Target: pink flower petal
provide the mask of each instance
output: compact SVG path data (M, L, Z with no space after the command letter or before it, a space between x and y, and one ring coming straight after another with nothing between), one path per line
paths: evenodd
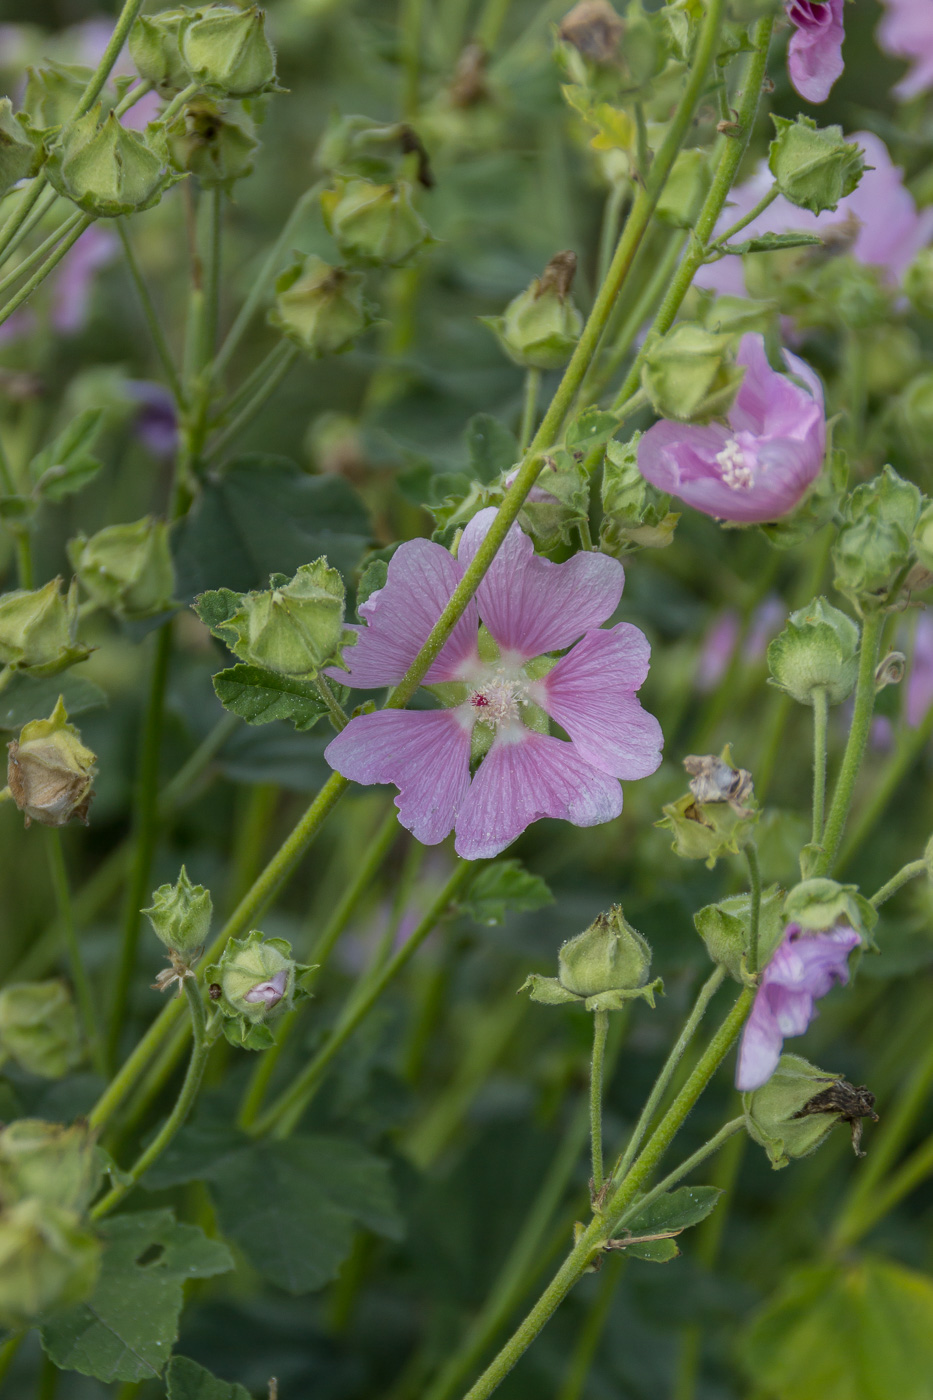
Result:
M772 369L765 353L763 336L751 333L743 336L736 359L738 364L745 367L745 375L738 393L728 415L729 423L734 430L789 438L805 436L810 424L822 418L823 398L820 382L811 369L795 356L790 356L788 363L793 372L805 378L811 386L811 392L807 393L786 376Z
M357 688L372 689L399 682L422 646L462 577L462 568L441 545L419 538L402 544L389 563L387 583L359 608L368 625L356 628L357 642L343 653L350 675L336 669L328 674ZM463 667L468 669L477 663L478 617L475 602L471 601L436 661L431 666L424 680L427 684L457 679Z
M759 994L756 998L751 1013L743 1031L739 1049L736 1079L736 1088L743 1092L750 1092L760 1087L770 1078L777 1066L782 1048L783 1038L768 1001Z
M843 12L844 0L827 0L815 4L810 0L785 0L786 11L795 29L788 46L788 69L792 84L798 93L809 102L820 103L827 99L833 85L843 71L842 45L844 38Z
M365 785L391 783L400 790L396 801L400 822L422 843L429 845L440 843L453 827L469 787L470 729L455 710L425 711L384 710L354 718L324 751L327 762L345 777Z
M612 629L590 631L545 677L531 688L530 695L569 735L578 754L595 767L617 778L636 779L652 774L660 764L663 736L658 721L644 710L634 694L647 675L650 653L649 643L637 627L622 622Z
M531 538L513 524L477 592L480 616L499 646L525 660L567 646L587 631L605 621L618 606L624 582L624 570L618 561L597 553L581 553L558 565L535 554ZM467 525L460 543L457 560L464 569L470 565L496 514L494 507L479 512Z
M619 815L622 809L622 792L618 782L587 763L571 744L518 726L500 732L479 768L457 818L455 850L467 860L495 856L520 835L532 822L544 817L561 818L583 827L601 824Z

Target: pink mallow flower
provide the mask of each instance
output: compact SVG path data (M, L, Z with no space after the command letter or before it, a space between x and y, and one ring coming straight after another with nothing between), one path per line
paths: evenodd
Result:
M843 9L845 0L785 0L785 11L794 29L788 48L788 71L793 86L800 95L810 103L821 103L827 99L832 87L845 68L841 51L844 38Z
M815 1002L827 994L836 982L844 984L848 981L848 954L861 942L858 933L848 925L840 925L821 933L806 932L797 924L789 924L775 952L764 970L739 1048L736 1087L741 1091L751 1091L761 1087L771 1076L778 1064L784 1039L803 1034L816 1015Z
M346 777L364 784L395 784L400 821L421 843L437 844L455 828L457 853L468 860L495 856L537 819L554 816L586 828L616 818L623 808L619 780L651 775L659 765L662 734L657 720L643 710L635 695L648 671L650 648L642 632L626 622L604 630L600 626L617 608L625 579L621 564L602 554L586 552L557 565L535 554L531 539L513 524L472 600L425 678L426 687L439 686L445 709L412 711L387 709L356 717L324 750L327 761ZM456 561L442 546L420 538L404 543L391 559L386 585L359 609L367 621L345 654L350 684L367 690L397 683L411 664L489 530L496 510L479 511L463 532ZM498 657L478 645L480 619L494 642ZM569 736L569 742L549 733L549 717ZM573 647L555 662L545 654ZM484 754L472 775L472 760Z
M285 993L288 973L288 968L283 968L268 980L254 986L245 994L244 999L247 1003L256 1004L263 1003L269 1009L274 1008L282 999Z
M898 99L906 100L933 87L933 0L880 0L886 11L876 31L879 46L889 54L908 60L914 65L892 90Z
M642 436L638 448L638 467L645 479L664 492L675 494L699 511L717 518L740 523L761 523L775 520L792 510L821 470L826 448L826 428L822 389L817 376L802 360L785 350L784 359L791 372L807 386L803 388L769 366L761 334L747 333L742 339L736 361L747 370L738 393L728 413L728 424L691 425L667 420L658 422Z

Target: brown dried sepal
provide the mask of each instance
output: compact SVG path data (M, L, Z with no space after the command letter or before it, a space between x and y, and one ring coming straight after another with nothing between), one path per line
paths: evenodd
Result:
M597 64L610 64L617 58L619 43L624 31L624 25L619 16L607 0L580 0L562 20L559 29L559 38L574 47L586 58Z
M698 803L729 803L739 815L750 815L753 809L744 805L753 795L753 781L751 773L747 770L732 767L723 757L716 755L688 755L683 760L683 766L692 779L688 785Z
M549 261L537 283L534 295L536 300L547 292L554 292L562 302L570 295L577 265L577 254L571 250L565 250L554 255Z
M843 1079L831 1081L828 1087L817 1094L791 1116L798 1118L815 1114L834 1114L840 1122L850 1123L852 1132L852 1145L856 1156L861 1157L866 1155L860 1148L864 1117L876 1122L880 1120L874 1110L875 1096L866 1086L855 1086Z
M34 820L46 826L61 827L74 818L88 825L87 813L93 795L93 772L78 771L63 760L60 746L51 738L47 740L32 740L22 749L16 739L8 744L8 763L7 780L14 803L24 814L26 828Z

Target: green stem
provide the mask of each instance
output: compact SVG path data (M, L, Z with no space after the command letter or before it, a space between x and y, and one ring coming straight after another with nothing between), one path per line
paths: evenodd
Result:
M34 586L34 577L31 534L28 526L11 530L16 550L17 562L17 578L20 588L31 590ZM18 486L2 441L0 438L0 489L4 494L13 496L18 494ZM0 676L0 692L12 677L13 671L1 671Z
M821 842L825 815L825 804L827 748L828 702L827 690L822 685L813 690L813 788L811 841L815 846Z
M812 874L824 877L831 871L840 845L869 735L875 700L875 672L881 635L885 619L884 613L879 609L868 614L864 619L859 658L859 668L852 721L841 766L821 843L822 853Z
M476 26L477 39L483 46L488 53L494 52L498 43L502 28L510 8L511 0L486 0Z
M918 859L905 865L871 897L870 903L877 909L897 892L900 888L911 880L929 872L929 865L925 859Z
M58 910L58 920L64 937L79 1010L94 1070L106 1078L106 1065L93 994L77 937L74 914L59 829L50 828L48 832L48 850L51 876Z
M322 1047L290 1085L256 1121L253 1130L257 1135L272 1131L276 1137L286 1137L302 1116L324 1072L382 994L437 925L455 897L479 868L478 864L460 860L450 878L421 921L406 942L358 995L351 995L343 1014Z
M624 1268L624 1257L619 1253L615 1258L607 1257L602 1265L597 1298L585 1317L569 1361L566 1374L557 1395L557 1400L583 1400L590 1371L609 1318L611 1308Z
M727 1122L718 1132L649 1191L638 1198L618 1220L617 1225L623 1225L647 1208L676 1185L681 1180L712 1155L734 1134L745 1127L744 1113Z
M84 216L81 212L75 212L69 217L51 234L4 277L0 281L0 294L4 293L23 276L42 262L60 240L70 232L83 220Z
M4 262L8 258L45 218L60 197L55 190L46 188L44 191L40 190L42 197L35 200L30 210L10 239L0 262Z
M132 26L142 7L143 0L125 0L112 34L97 67L88 82L74 111L65 127L65 131L81 116L90 110L103 88L118 58Z
M219 323L219 306L222 259L221 244L223 226L224 190L218 183L206 195L207 223L207 249L205 287L205 305L202 329L203 337L199 359L201 368L208 366L216 353ZM206 375L206 393L210 392L211 375Z
M613 1180L618 1182L624 1179L632 1164L660 1103L687 1048L701 1023L710 1002L724 980L725 970L718 966L703 985L689 1016L654 1084L622 1157L614 1170Z
M185 395L160 320L135 256L129 236L126 218L118 218L114 222L121 241L128 268L158 357L175 400L181 406L185 406Z
M860 806L858 813L841 847L837 863L838 871L843 871L874 830L904 778L914 766L933 734L933 704L920 725L900 737L896 750L887 763L877 784Z
M300 353L296 346L283 342L276 354L268 356L269 369L265 380L236 415L207 448L203 460L208 461L221 453L225 448L259 412L287 375Z
M20 203L0 230L0 263L19 241L18 236L37 203L45 188L45 175L40 172L27 192L23 194Z
M79 238L94 221L93 216L83 215L71 228L69 232L54 251L11 299L0 311L0 325L6 322L9 318L33 293L62 260Z
M519 451L524 454L532 437L541 375L541 371L531 368L526 371L524 387L523 409L519 437Z
M621 184L612 184L606 198L601 229L597 269L597 284L601 285L606 279L614 250L618 241L620 223L626 195L625 187Z
M191 790L234 731L239 727L240 721L236 715L225 713L218 721L174 776L165 785L158 797L158 809L160 818L167 816L174 807L191 798Z
M584 384L581 396L589 403L598 399L623 362L636 338L657 305L667 285L679 258L687 235L682 232L672 232L657 264L622 323L598 373L593 374L591 385ZM627 406L620 405L620 411Z
M717 248L726 244L737 233L744 229L769 207L776 199L780 192L777 184L774 184L767 194L760 199L753 209L738 220L718 237L712 246Z
M4 1380L23 1342L28 1334L28 1331L15 1332L7 1337L0 1346L0 1386Z
M153 89L154 84L147 80L142 80L127 91L124 96L113 109L114 114L117 118L121 117Z
M110 1212L131 1190L157 1158L162 1154L184 1124L197 1096L212 1043L207 1033L203 995L195 977L187 977L183 984L190 1012L194 1041L188 1069L178 1099L163 1127L125 1175L129 1178L119 1182L90 1211L91 1218L97 1220Z
M759 937L762 885L757 849L753 841L749 841L744 849L749 871L750 889L749 945L746 961L749 972L754 975L759 969Z
M930 1135L907 1159L898 1170L857 1209L850 1210L834 1231L830 1246L837 1251L850 1249L900 1202L933 1174L933 1135Z
M172 626L170 620L161 627L155 640L148 701L143 724L133 817L134 857L127 888L123 915L121 948L112 1005L107 1047L107 1061L111 1066L115 1064L128 1005L130 989L135 969L142 908L147 902L158 824L158 782L165 698L171 654Z
M180 91L176 95L159 115L159 121L167 126L200 89L201 83L193 82Z
M602 1104L603 1090L603 1061L609 1026L609 1012L597 1009L593 1014L593 1040L590 1081L590 1131L591 1141L592 1187L594 1193L598 1193L603 1184Z
M413 121L417 118L420 101L420 75L422 32L424 16L424 0L400 0L398 27L400 39L400 54L403 78L401 109L406 120Z
M242 407L254 394L258 388L264 384L270 373L282 358L289 344L284 341L278 341L268 353L230 396L216 411L212 417L212 426L220 426Z

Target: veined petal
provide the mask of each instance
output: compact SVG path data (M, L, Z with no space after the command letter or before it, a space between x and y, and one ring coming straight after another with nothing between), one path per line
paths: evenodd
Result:
M421 843L435 845L451 832L469 787L470 729L455 710L427 711L384 710L354 718L323 753L329 764L344 776L364 785L390 783L400 789L396 801L400 821Z
M386 586L374 593L359 609L367 624L357 629L357 643L343 652L350 674L334 669L330 675L361 690L377 688L400 681L422 646L462 577L462 568L442 546L421 538L402 543L389 564ZM425 684L458 679L463 667L469 669L477 663L478 616L475 602L471 601L441 652L426 674Z
M544 817L562 818L580 826L594 826L618 816L622 809L622 792L617 780L596 769L577 753L572 744L517 726L500 732L474 778L456 821L456 853L469 860L494 856L516 839L532 822Z
M655 771L660 764L663 737L659 721L644 710L634 693L646 678L651 649L642 631L624 622L611 629L591 631L542 679L529 688L530 697L566 730L580 756L604 772L623 779L638 779Z
M480 617L501 648L527 660L548 651L564 648L588 630L605 621L618 605L624 583L624 571L619 561L598 553L580 553L560 565L536 555L531 538L514 523L479 587L477 597ZM458 561L464 569L470 565L496 514L494 507L479 512L466 526L459 546Z
M794 355L790 365L794 373L804 377L810 388L809 393L784 375L772 369L765 353L763 336L755 332L743 336L736 358L738 364L745 367L745 375L728 416L730 424L736 431L748 431L758 436L786 437L790 438L804 436L812 418L822 418L823 395L818 379L805 363Z
M776 1069L781 1053L783 1037L763 988L759 988L748 1020L743 1031L739 1049L736 1078L736 1088L743 1092L750 1092L762 1086Z

